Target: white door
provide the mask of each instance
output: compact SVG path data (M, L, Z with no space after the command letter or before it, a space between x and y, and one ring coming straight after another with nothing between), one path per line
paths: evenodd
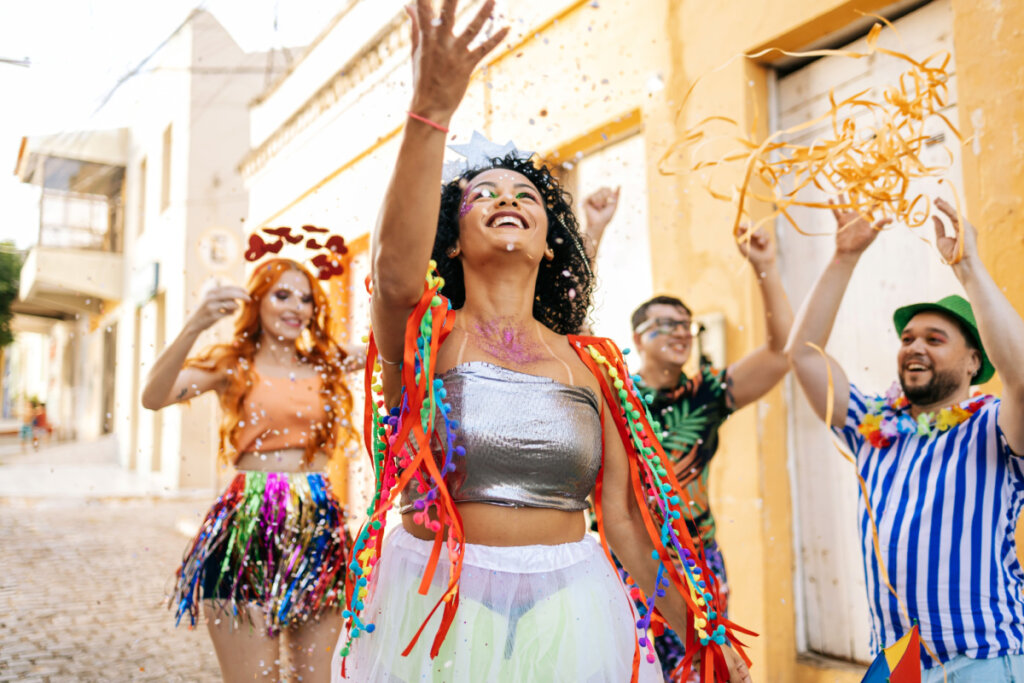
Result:
M611 337L621 348L632 347L631 314L637 306L652 296L651 256L648 221L647 169L643 134L638 133L583 157L575 167L575 198L577 215L583 229L586 217L581 204L585 197L602 186L621 187L620 206L605 232L596 261L597 286L594 296L592 331L597 335Z
M794 534L798 564L797 585L800 649L861 662L869 661L870 632L856 501L858 485L854 469L835 449L825 428L811 411L798 387L790 380L790 465L794 489ZM898 225L880 235L861 260L843 300L827 350L839 360L851 381L869 393L883 392L895 379L898 341L892 322L892 310L910 302L931 300L962 291L948 266L942 264L935 249L921 239L934 239L931 222L914 230ZM871 88L870 98L879 102L885 87L895 82L906 66L893 58L879 55L859 60L841 57L822 58L779 80L777 92L778 127L783 130L828 111L828 90L834 88L837 101L864 88ZM835 223L829 211L796 208L791 212L803 231L827 236L803 236L781 219L778 223L781 265L784 282L794 306L799 306L834 250ZM923 59L939 50L953 51L950 0L938 0L894 22L899 35L884 31L880 45ZM958 189L961 185L959 143L939 120L931 122L935 142L927 149L925 163L947 163L949 149L955 162L946 177ZM951 201L950 189L931 180L917 183L911 193L942 194ZM801 132L794 141L807 145L831 126L827 121L818 128ZM956 78L950 84L950 104L943 114L956 124ZM811 190L804 197L823 199L824 194ZM863 39L846 47L863 51Z

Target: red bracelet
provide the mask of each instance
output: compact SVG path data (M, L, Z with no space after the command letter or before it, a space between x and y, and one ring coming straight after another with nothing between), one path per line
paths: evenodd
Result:
M446 134L449 132L449 129L427 118L409 111L407 115L411 118L427 125Z

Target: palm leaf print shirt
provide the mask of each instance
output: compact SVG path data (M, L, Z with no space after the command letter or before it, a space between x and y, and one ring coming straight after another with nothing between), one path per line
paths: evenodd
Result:
M713 541L715 534L715 522L710 509L708 493L708 478L710 462L718 448L718 428L733 411L726 370L715 370L708 364L702 364L699 373L690 379L682 372L679 383L674 389L651 390L640 381L635 382L641 394L647 400L651 414L660 425L659 440L673 464L685 496L687 524L692 534L699 534L703 541Z

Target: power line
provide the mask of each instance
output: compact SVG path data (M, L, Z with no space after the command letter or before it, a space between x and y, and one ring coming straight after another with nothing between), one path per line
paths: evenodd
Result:
M143 67L185 27L194 17L199 12L203 11L210 0L203 0L196 8L192 10L184 20L163 40L140 61L138 65L122 76L107 93L103 98L99 105L94 110L93 115L99 112L110 100L119 88L126 82L142 71Z

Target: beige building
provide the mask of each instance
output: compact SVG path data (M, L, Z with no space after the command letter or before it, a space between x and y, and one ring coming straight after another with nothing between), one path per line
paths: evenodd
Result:
M564 180L577 198L604 183L623 186L622 204L601 254L595 328L628 344L628 311L652 292L680 294L711 326L705 349L722 362L732 362L762 342L763 320L753 275L737 255L730 230L733 208L708 196L701 178L685 172L661 174L658 160L688 127L711 115L726 115L760 135L820 115L830 88L842 94L889 84L899 72L886 59L733 59L766 48L862 47L874 12L894 20L898 33L884 37L885 44L922 59L937 50L951 51L951 96L944 112L971 143L963 147L938 123L929 134L953 155L949 174L970 216L982 227L982 254L1019 310L1024 310L1023 247L1012 217L1021 214L1024 180L1016 155L1022 124L1010 98L1023 85L1024 51L1014 33L1024 20L1021 3L971 3L964 0L905 1L851 0L696 3L673 0L498 0L501 21L512 25L512 36L478 73L452 125L453 141L465 141L474 129L501 143L510 139L560 165ZM757 681L858 681L864 672L870 635L856 523L856 480L790 381L729 420L712 473L713 503L732 584L731 617L760 634L751 647ZM252 105L251 150L242 165L250 200L246 228L314 223L344 235L354 250L347 274L331 287L351 340L360 337L366 326L366 246L395 155L409 100L409 31L400 0L351 0L291 72ZM956 292L957 285L918 236L906 230L887 235L888 247L871 251L850 288L830 348L859 384L882 391L893 378L896 340L886 312L907 300ZM791 299L797 306L829 253L828 240L802 237L779 225L780 263ZM830 217L819 211L798 216L809 232L829 230ZM361 500L363 473L350 477L350 499ZM683 98L696 78L704 78L682 109ZM462 2L464 14L480 3Z
M141 385L158 352L177 334L210 278L242 280L241 244L249 201L237 165L249 147L248 104L275 74L265 53L244 53L211 14L196 10L116 91L106 108L127 122L123 129L67 132L24 140L16 169L21 180L40 187L39 239L29 253L22 274L16 327L22 332L17 348L24 348L23 395L33 389L48 403L50 419L64 436L90 440L104 433L115 433L122 465L151 476L167 489L214 487L216 480L216 402L211 396L153 413L140 406ZM210 343L227 327L214 329L198 343Z

